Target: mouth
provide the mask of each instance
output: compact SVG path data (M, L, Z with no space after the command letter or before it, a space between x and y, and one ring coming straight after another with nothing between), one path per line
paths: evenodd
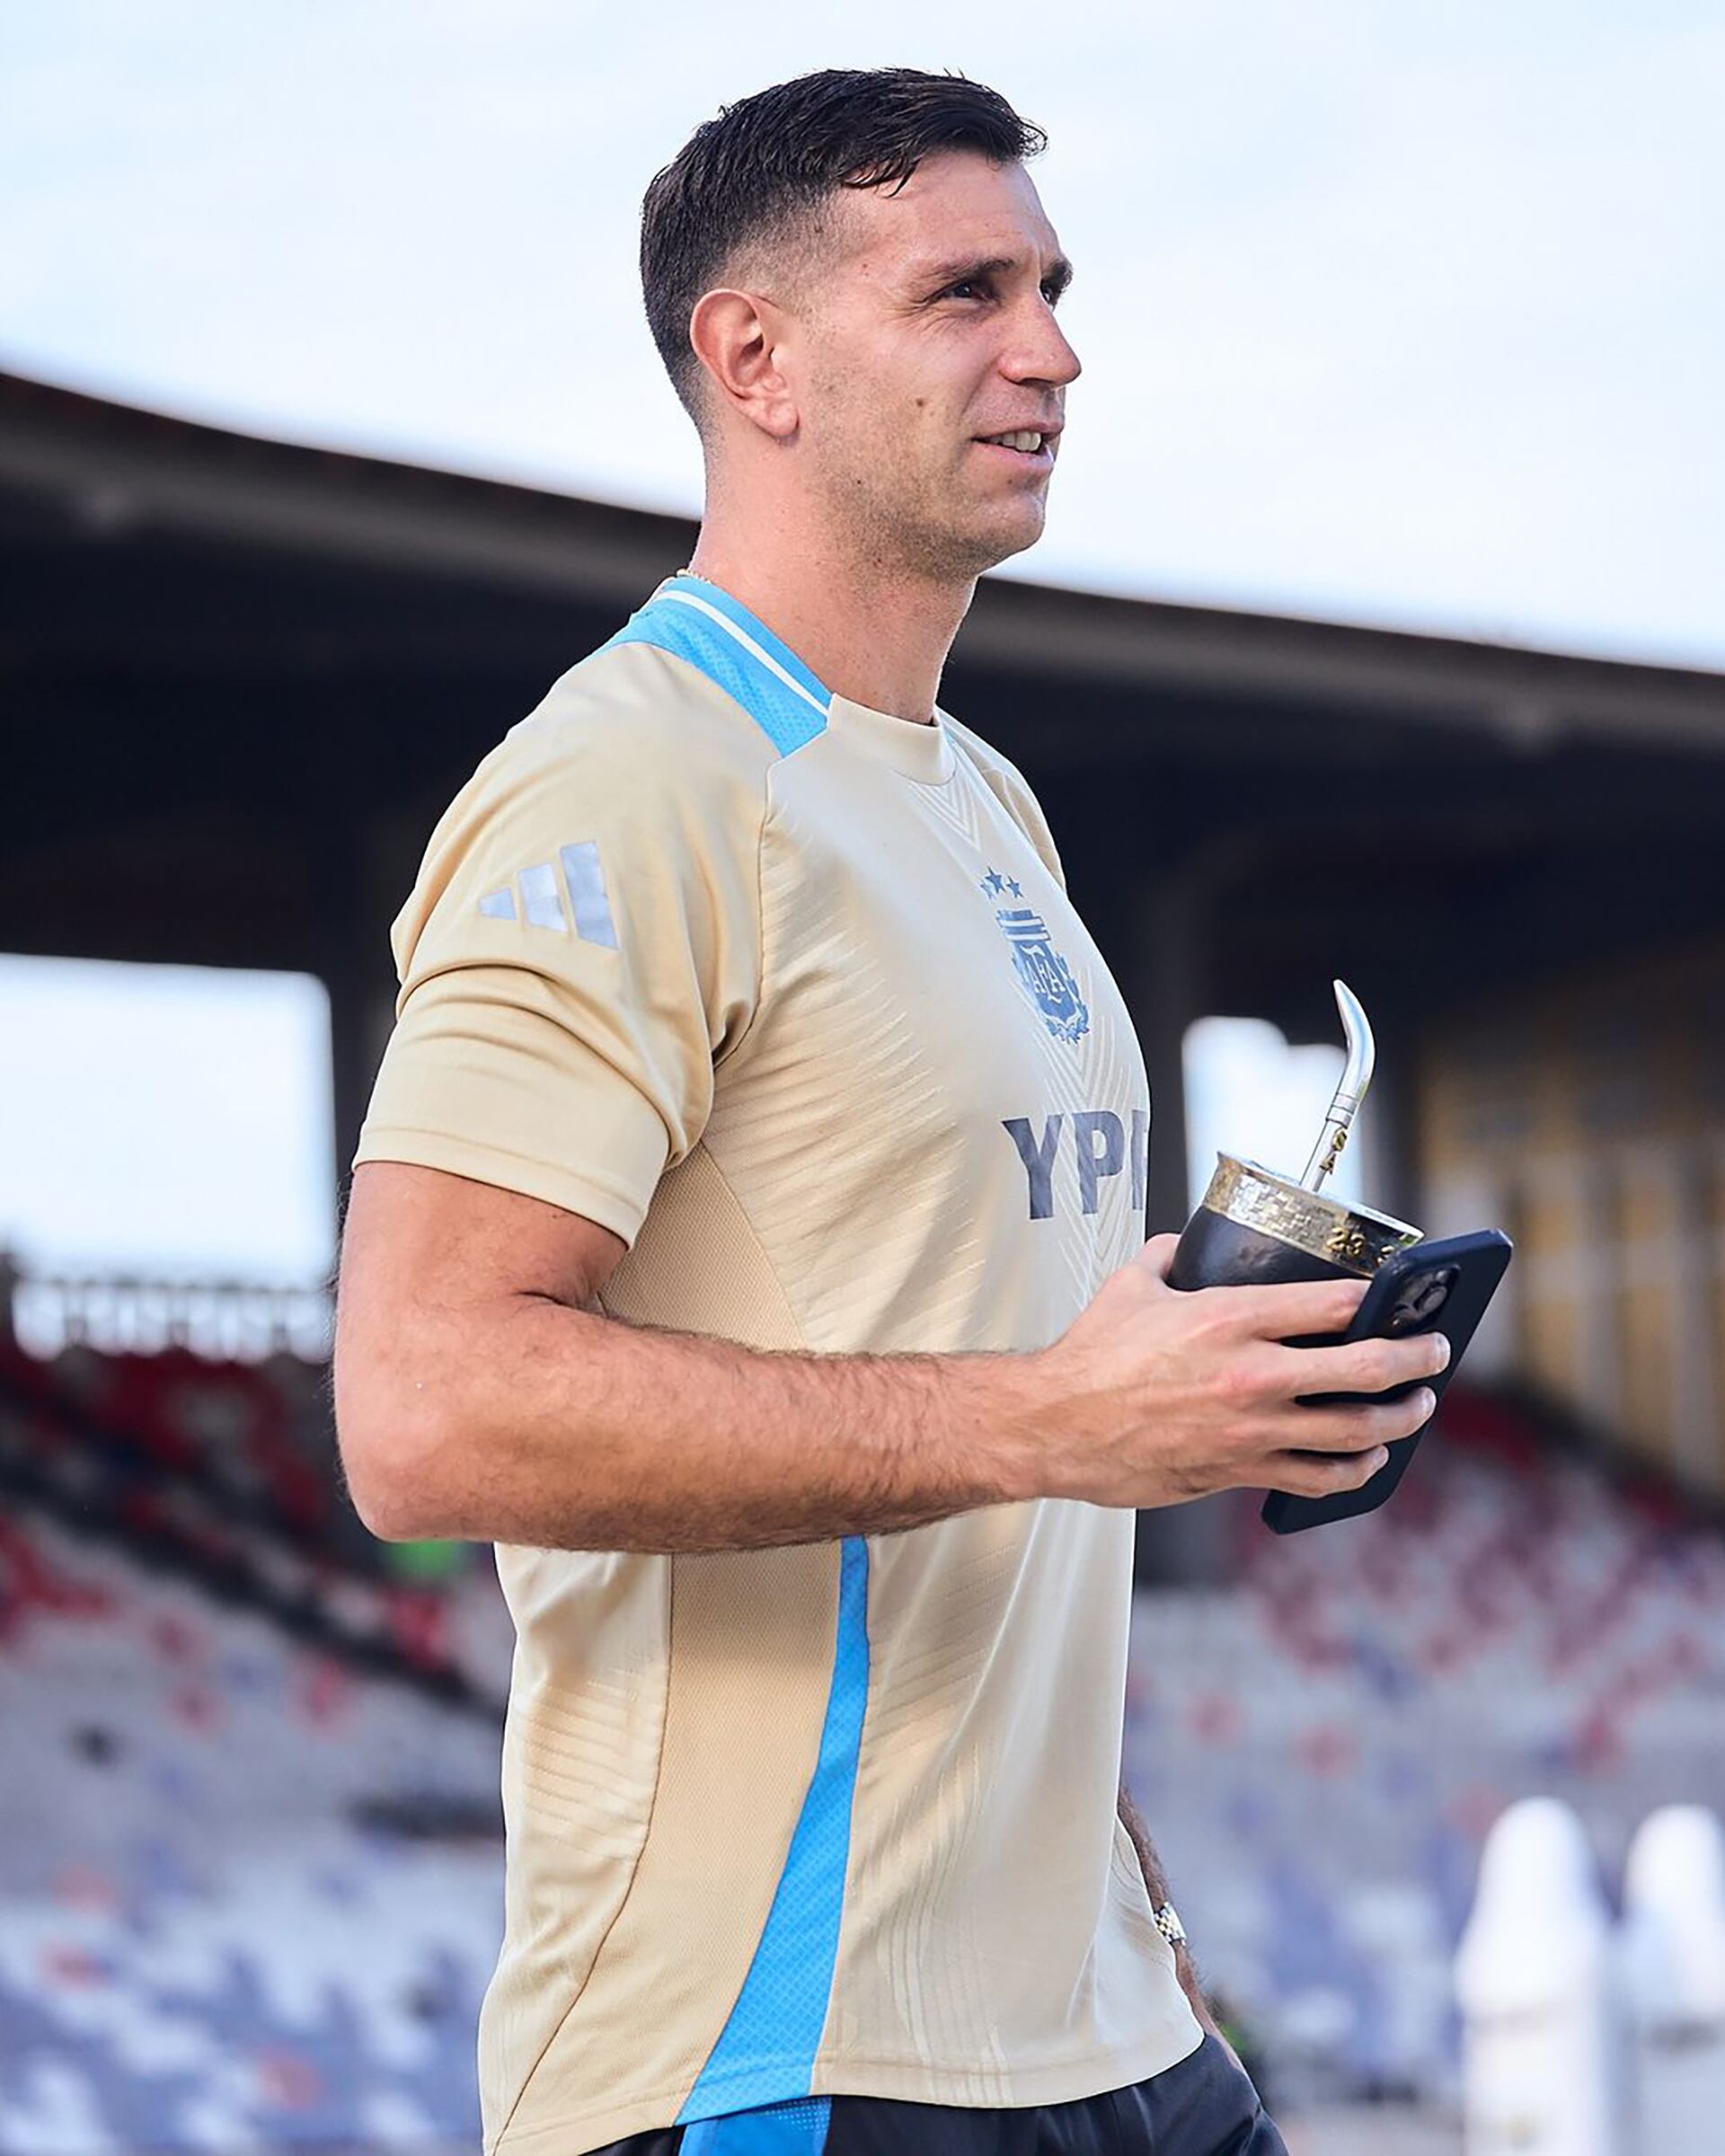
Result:
M1045 473L1051 471L1055 457L1055 447L1060 429L1048 430L1017 429L976 439L976 444L1003 458L1009 459L1022 471Z

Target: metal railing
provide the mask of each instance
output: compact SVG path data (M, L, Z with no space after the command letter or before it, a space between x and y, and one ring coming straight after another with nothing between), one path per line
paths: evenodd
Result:
M0 1259L0 1281L16 1341L30 1355L49 1359L68 1346L84 1343L103 1354L155 1354L177 1347L208 1360L253 1362L284 1353L307 1362L327 1361L331 1347L333 1301L328 1286L252 1282L31 1275L16 1272Z

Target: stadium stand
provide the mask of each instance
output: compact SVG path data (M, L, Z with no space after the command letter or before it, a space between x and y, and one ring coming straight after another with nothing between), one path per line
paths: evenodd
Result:
M9 2156L265 2145L471 2147L473 2027L501 1924L497 1725L511 1639L487 1551L412 1577L356 1526L335 1477L322 1370L279 1356L250 1365L97 1353L75 1343L47 1362L0 1347L0 1714L9 1763L0 1797L0 2150ZM1457 2050L1449 1970L1486 1828L1513 1797L1545 1789L1577 1806L1611 1875L1638 1820L1675 1794L1725 1805L1725 1542L1694 1507L1608 1466L1527 1400L1457 1389L1393 1506L1361 1522L1278 1541L1243 1498L1232 1516L1239 1585L1140 1595L1127 1710L1127 1772L1164 1854L1202 1961L1280 2101L1302 2106L1371 2094L1453 2099Z
M1499 1220L1518 1242L1498 1374L1515 1373L1724 1502L1725 888L1725 681L1711 673L984 579L942 693L1030 773L1060 840L1075 894L1133 1006L1164 1135L1181 1130L1185 1030L1215 1012L1264 1017L1297 1042L1332 1037L1331 974L1362 993L1386 1050L1374 1097L1389 1138L1376 1202L1435 1231ZM0 1350L0 2156L273 2145L473 2147L473 2022L500 1919L495 1727L509 1637L486 1553L371 1545L340 1498L321 1384L329 1303L322 1286L11 1278L0 1251L0 1340L11 1310L33 1355ZM332 996L335 1157L349 1157L395 989L383 932L438 813L497 736L690 552L686 521L200 425L0 372L0 640L20 722L8 743L12 843L0 853L0 950L315 972ZM1485 1827L1510 1798L1550 1789L1578 1805L1608 1871L1651 1803L1725 1798L1725 1550L1706 1511L1616 1480L1523 1401L1457 1393L1389 1513L1280 1544L1241 1506L1228 1553L1208 1552L1195 1511L1173 1521L1186 1587L1140 1600L1127 1727L1128 1768L1208 1974L1254 2037L1278 2102L1453 2084L1448 1966ZM1183 1148L1157 1140L1146 1218L1166 1226L1187 1209ZM1325 844L1290 808L1321 788ZM1358 2139L1322 2143L1390 2152L1377 2113Z
M470 1563L433 1586L402 1578L350 1515L334 1477L323 1372L282 1356L254 1365L206 1363L184 1349L106 1356L75 1343L46 1364L0 1340L0 1726L8 1735L0 1798L0 2149L20 2155L270 2144L470 2146L477 2131L471 2031L501 1927L498 1732L509 1625L489 1563Z
M260 1364L208 1363L181 1347L155 1355L101 1355L75 1342L44 1364L0 1338L0 1489L78 1529L124 1547L135 1562L178 1572L218 1600L263 1612L284 1630L358 1667L397 1678L496 1722L508 1669L487 1641L469 1666L449 1638L450 1600L438 1584L412 1578L412 1564L365 1533L340 1489L323 1373L284 1355Z
M472 2032L501 1922L496 1727L294 1637L270 1613L222 1601L180 1572L146 1568L109 1538L91 1539L29 1503L11 1507L0 1537L0 1723L8 1734L0 1824L0 2149L22 2156L269 2145L472 2147L477 2136Z
M1714 1523L1653 1481L1612 1468L1532 1402L1455 1389L1393 1505L1362 1520L1282 1540L1241 1508L1243 1583L1233 1591L1142 1594L1137 1610L1127 1727L1127 1772L1157 1836L1208 1977L1262 2047L1274 2087L1296 2104L1370 2093L1453 2099L1457 2041L1449 1967L1473 1894L1483 1833L1510 1800L1536 1790L1565 1798L1580 1814L1610 1883L1634 1828L1655 1805L1680 1798L1725 1804L1725 1545Z

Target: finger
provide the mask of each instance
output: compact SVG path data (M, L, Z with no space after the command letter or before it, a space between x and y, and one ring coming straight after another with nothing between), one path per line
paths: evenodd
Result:
M1148 1239L1133 1262L1161 1282L1165 1282L1180 1238L1177 1233L1164 1233Z
M1260 1284L1201 1290L1202 1294L1225 1297L1227 1313L1237 1322L1243 1336L1279 1341L1300 1335L1340 1332L1350 1322L1370 1284L1363 1280L1352 1278L1333 1281Z
M1298 1453L1282 1453L1269 1456L1264 1487L1287 1494L1317 1497L1349 1491L1362 1487L1386 1464L1389 1456L1386 1449L1380 1447L1361 1454L1317 1460L1305 1459Z
M1321 1408L1294 1407L1272 1418L1278 1448L1340 1454L1394 1442L1421 1428L1435 1409L1435 1397L1428 1387L1422 1387L1403 1400L1357 1406Z
M1449 1343L1442 1334L1434 1333L1397 1339L1378 1338L1341 1346L1283 1348L1278 1351L1278 1382L1289 1387L1289 1397L1315 1392L1340 1392L1379 1393L1401 1384L1435 1375L1446 1367L1450 1358Z

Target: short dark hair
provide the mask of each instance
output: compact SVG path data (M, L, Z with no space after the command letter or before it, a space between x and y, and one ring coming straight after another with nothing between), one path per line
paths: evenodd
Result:
M695 417L700 367L688 340L692 308L744 243L788 237L800 224L812 222L840 189L904 185L924 158L937 152L968 148L1000 164L1032 158L1047 146L1044 132L1022 118L997 92L959 75L885 68L820 70L768 88L730 106L700 126L674 160L654 176L642 203L640 270L649 326L679 399Z

